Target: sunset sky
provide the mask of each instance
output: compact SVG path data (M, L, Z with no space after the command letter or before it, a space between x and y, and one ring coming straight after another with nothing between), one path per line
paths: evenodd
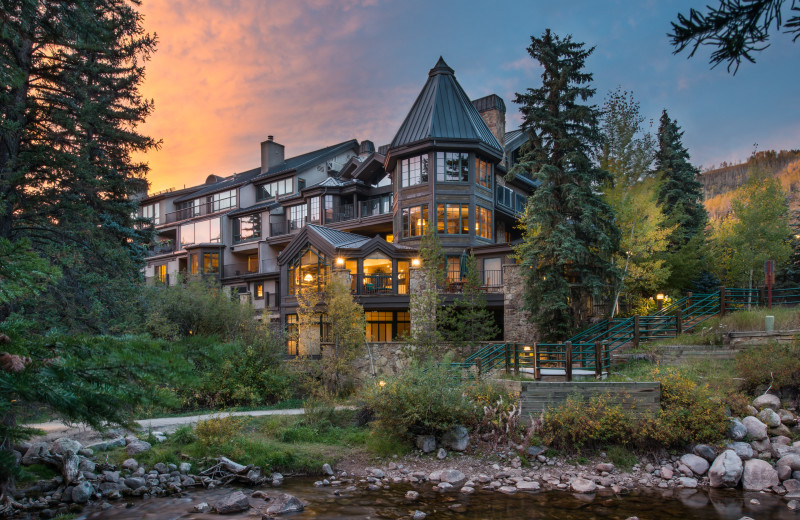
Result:
M666 1L474 1L288 0L142 0L146 30L158 33L159 49L148 64L143 94L155 100L156 110L142 130L164 142L162 148L143 157L150 163L151 192L202 183L209 174L230 175L259 165L259 144L269 134L286 147L287 157L353 138L371 140L378 146L390 141L426 80L428 71L442 54L471 99L496 92L507 102L507 129L519 126L518 106L513 103L514 93L540 85L540 71L526 51L531 35L540 36L545 28L597 47L586 68L594 74L597 106L617 86L633 91L647 117L657 121L663 107L685 130L684 140L697 166L746 159L757 143L759 149L800 148L800 42L792 45L790 38L775 32L771 48L758 56L758 64L744 63L735 77L721 67L710 71L706 49L689 61L686 54L673 55L666 34L677 13L712 2Z

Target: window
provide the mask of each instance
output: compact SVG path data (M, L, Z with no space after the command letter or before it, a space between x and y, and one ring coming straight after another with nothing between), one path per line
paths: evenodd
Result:
M483 260L483 284L487 286L502 286L502 258L488 258Z
M259 239L261 235L261 214L256 214L233 219L233 239L234 243L246 241L248 240Z
M398 266L398 276L397 280L398 286L398 294L403 295L409 294L410 276L409 277L410 266L410 262L406 260L404 261L398 260L397 264Z
M254 285L254 298L257 299L263 299L264 297L264 287L263 282L259 282Z
M207 198L207 202L211 204L211 212L217 212L226 209L237 207L237 189L230 190L213 194Z
M320 211L320 197L316 196L318 197L313 197L309 199L309 205L310 211L309 222L319 222L321 218Z
M293 180L290 176L290 178L280 180L261 185L257 187L256 198L259 201L293 193Z
M324 217L326 222L332 222L334 213L334 203L332 195L324 195Z
M309 245L302 249L287 266L287 273L288 289L287 294L294 295L299 288L306 288L317 291L321 291L324 287L328 276L330 267L325 256Z
M163 264L155 267L155 276L158 281L162 283L167 283L167 265Z
M476 205L476 235L483 238L492 239L492 215L491 210Z
M258 273L258 257L257 253L252 255L248 255L247 262L247 273Z
M151 220L152 224L157 225L160 223L160 207L158 203L150 205L142 206L142 217Z
M451 283L454 282L458 282L462 280L462 277L465 277L466 273L462 272L461 265L461 256L446 256L446 271L447 281Z
M197 254L193 254L191 255L190 256L190 274L195 275L199 274L199 255Z
M203 253L203 273L210 274L219 274L219 253Z
M402 219L403 237L412 237L421 236L424 234L427 227L428 217L428 204L402 209Z
M527 201L525 196L521 194L515 194L515 207L516 211L520 212L524 212L526 203Z
M468 182L469 173L468 154L455 152L436 152L436 159L437 182Z
M298 325L298 318L297 314L286 314L286 327L287 337L288 355L298 355L298 338L299 334Z
M401 182L401 187L408 187L428 182L428 155L419 156L400 160Z
M469 204L437 204L437 231L441 234L469 234Z
M476 179L478 184L488 189L492 189L492 179L493 175L492 170L492 165L489 163L479 158L476 158Z
M391 213L393 194L385 194L385 195L369 198L368 200L361 202L361 217L366 217L376 215Z
M198 222L192 222L181 225L180 230L180 242L182 247L193 244L210 243L218 243L221 241L220 226L220 218L215 218Z
M498 185L496 190L497 204L518 212L524 212L527 199L525 195L517 193L506 187Z
M396 312L392 311L380 312L382 311L369 311L365 312L366 322L366 337L368 342L389 342L402 337L410 331L410 320L409 313L400 311Z
M306 211L306 204L289 207L289 230L291 231L296 230L301 228L305 225Z

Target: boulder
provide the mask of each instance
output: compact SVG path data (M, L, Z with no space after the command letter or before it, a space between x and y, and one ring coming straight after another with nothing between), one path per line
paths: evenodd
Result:
M95 473L96 469L96 464L92 460L83 457L79 457L79 470L83 472Z
M434 436L430 435L418 435L415 440L417 448L425 453L429 453L433 452L436 448L436 440Z
M419 498L419 492L412 490L410 490L406 492L405 497L406 499L411 500L415 500Z
M765 408L770 408L774 410L780 409L781 405L780 399L776 396L772 394L763 394L755 399L753 402L753 406L758 410L762 410Z
M440 460L444 460L447 456L447 453L445 449L444 448L440 448L437 453L436 457Z
M573 492L583 494L588 494L596 492L597 488L596 484L589 480L582 478L576 478L570 483L570 487Z
M699 444L694 447L693 452L694 454L703 458L710 463L716 458L716 451L710 446L703 444Z
M202 502L192 507L192 512L199 513L207 513L211 511L211 506L206 502Z
M331 464L325 463L322 467L322 473L325 475L330 476L334 475L334 473L330 465Z
M86 481L83 481L78 484L72 489L72 493L71 497L73 502L79 504L84 504L88 502L94 492L92 484Z
M800 470L800 454L793 453L789 453L780 458L777 463L778 466L786 466L790 468L792 472Z
M437 490L441 492L445 492L450 490L454 487L452 484L445 482L440 482L436 487Z
M272 499L272 504L266 509L266 513L272 515L277 515L295 512L300 512L304 510L304 503L294 496L289 494L284 493Z
M769 434L775 436L784 436L788 437L792 435L792 432L790 428L783 424L779 424L778 426L769 428Z
M527 450L527 454L531 457L535 457L543 453L546 450L541 446L530 446Z
M445 433L442 438L442 443L444 447L449 448L455 451L465 451L469 445L469 432L464 426L454 426Z
M153 469L159 473L160 474L168 474L170 470L169 469L166 464L160 462L153 465Z
M66 485L76 481L77 481L80 473L80 457L76 454L68 450L64 456L63 454L62 467L62 474L64 477Z
M762 439L760 440L755 440L750 443L751 446L755 452L764 452L770 450L771 446L769 439Z
M75 440L64 437L55 440L50 447L50 452L54 454L65 455L69 452L76 454L83 448L82 444Z
M224 496L214 502L213 509L220 514L226 514L240 512L248 510L250 506L248 498L242 491L236 491Z
M35 442L27 449L21 460L22 465L29 465L41 463L43 457L47 457L51 455L50 453L48 444L40 442Z
M146 480L141 477L131 477L124 479L124 483L128 488L133 489L137 489L146 486Z
M680 477L679 482L682 487L692 489L697 488L698 484L698 483L697 479L689 477Z
M733 442L728 444L727 448L733 450L739 458L743 461L753 458L755 454L753 449L751 445L747 443L743 442Z
M666 466L662 466L660 470L660 474L662 479L668 480L672 479L674 472L671 468Z
M800 491L800 480L794 479L788 479L781 483L788 492L793 492Z
M742 479L744 491L759 491L766 490L774 486L778 486L780 483L777 472L768 462L760 459L752 459L744 462L744 470Z
M743 470L743 465L742 461L733 450L726 450L715 459L709 470L709 482L711 487L718 488L726 487L732 488L737 486L742 476Z
M793 426L797 424L797 420L793 414L789 411L785 409L779 409L777 412L780 418L782 423L788 426Z
M765 408L758 413L758 419L760 420L770 428L774 428L782 424L779 416L773 409L769 408Z
M517 482L516 486L518 490L530 490L534 491L540 489L540 484L535 481L521 481Z
M768 436L767 431L767 426L761 421L755 417L751 416L743 418L742 422L746 428L747 432L751 439L756 440L760 440L767 439Z
M119 447L123 447L127 444L124 437L119 437L111 440L98 442L87 446L87 448L96 451L104 451L109 450L113 448Z
M446 469L441 472L439 480L446 483L450 484L453 486L459 486L466 482L466 477L460 470L452 469Z
M138 462L135 459L131 458L127 458L122 464L122 468L129 471L133 472L137 470L139 466Z
M709 463L704 457L692 454L686 454L681 457L680 461L690 469L694 474L699 476L704 474L708 471L709 467Z
M412 518L414 520L423 520L425 519L427 515L423 512L419 510L417 510L413 513Z
M382 470L378 468L368 468L368 473L372 476L376 478L384 478L386 473Z
M134 439L126 445L126 453L130 456L145 452L151 449L151 444L145 441Z
M600 463L595 466L596 471L601 472L606 472L610 473L614 470L614 465L611 463Z
M727 433L728 437L735 441L740 441L744 440L747 435L747 429L741 421L737 418L733 418L730 422Z

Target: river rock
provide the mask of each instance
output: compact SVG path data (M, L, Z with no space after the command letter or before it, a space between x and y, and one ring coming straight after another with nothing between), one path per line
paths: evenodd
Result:
M697 479L689 477L680 477L679 482L682 487L692 489L697 488L698 484L698 483Z
M693 452L694 454L703 458L710 463L716 458L716 452L714 448L710 446L703 444L698 444L694 447Z
M147 451L151 449L151 444L147 442L137 439L133 439L126 447L126 453L130 456L136 455Z
M742 422L746 428L749 436L755 440L762 440L768 438L767 431L767 426L761 421L757 418L752 416L748 416L743 419Z
M788 426L793 426L797 424L797 420L791 412L785 409L779 409L777 412L780 418L782 423Z
M423 520L425 519L427 515L423 512L418 510L416 510L413 515L412 518L414 520Z
M416 447L424 453L429 453L433 452L436 448L436 438L432 435L417 435L415 441Z
M187 474L191 469L191 463L186 462L182 462L178 467L179 471L183 474Z
M146 480L141 477L128 477L123 481L126 486L131 489L137 489L141 487L146 486Z
M769 439L762 439L760 440L755 440L750 443L751 446L755 452L766 452L770 450L771 446Z
M732 418L730 421L727 432L727 436L731 439L735 441L741 441L745 439L747 435L747 428L743 424L738 418Z
M118 437L107 441L103 441L86 446L86 448L90 449L94 451L106 451L118 447L123 447L127 444L124 437Z
M770 408L774 410L780 409L781 405L780 399L776 396L772 394L764 394L754 399L753 404L754 407L759 410L763 410L765 408Z
M465 451L469 444L469 432L464 426L454 426L445 433L442 438L442 443L444 447L449 448L455 451Z
M593 493L598 489L595 483L589 480L580 477L575 479L570 483L570 487L574 493L587 494Z
M520 481L516 483L517 490L530 490L532 491L539 490L541 486L538 482L534 481Z
M704 457L692 454L686 454L681 457L680 461L685 465L696 475L704 475L708 471L709 467L709 463Z
M440 481L445 482L453 486L458 486L466 482L466 476L460 471L452 468L443 470L440 475Z
M752 459L744 462L744 470L742 479L744 491L757 491L766 490L773 486L780 485L777 472L768 462L760 459Z
M792 432L790 428L783 424L780 424L777 426L769 429L769 434L775 436L785 436L787 437L792 435Z
M660 469L660 474L662 479L667 480L673 479L672 478L674 473L673 469L667 466L662 466Z
M765 408L758 413L758 419L765 424L770 428L775 428L781 424L780 418L776 412L770 408Z
M517 490L518 489L514 486L501 486L496 490L499 492L506 494L515 494Z
M272 504L266 509L266 513L272 515L277 515L295 512L300 512L304 510L304 503L294 496L289 494L284 493L272 499Z
M800 454L793 453L789 453L780 458L777 463L778 466L786 466L790 468L792 472L800 470Z
M84 504L88 502L94 492L94 489L91 483L84 481L76 485L72 490L72 501L78 504Z
M50 452L54 454L64 455L71 451L73 453L77 454L83 447L80 442L64 437L55 440L50 447Z
M733 442L728 444L728 449L732 449L741 460L744 461L748 460L754 457L754 451L751 445L747 443L743 442Z
M133 472L137 470L139 466L138 462L135 459L131 458L127 458L122 464L122 468L129 471Z
M741 479L743 471L743 465L742 461L733 450L726 450L717 457L709 470L709 482L711 487L718 488L726 487L731 488L736 487Z
M241 491L236 491L224 496L216 501L213 505L215 511L220 514L226 514L245 511L250 508L248 497Z
M211 511L211 506L206 502L202 502L198 504L197 504L192 508L192 512L199 513L207 513Z
M405 498L409 500L417 500L419 497L419 492L412 490L410 490L405 494Z

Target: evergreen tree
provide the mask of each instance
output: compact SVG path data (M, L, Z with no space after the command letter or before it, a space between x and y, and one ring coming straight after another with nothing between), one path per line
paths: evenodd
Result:
M524 242L517 250L527 279L525 302L543 340L563 340L573 327L578 307L585 308L586 299L607 297L619 274L611 260L619 245L619 231L616 226L613 211L598 193L601 185L611 180L610 174L593 164L592 158L600 140L597 108L584 103L596 92L590 85L593 76L584 70L585 62L594 49L585 49L583 44L553 35L548 28L541 38L532 37L528 52L543 67L542 86L515 96L523 116L523 130L530 136L521 158L509 175L529 174L539 185L529 200L523 217Z
M454 300L452 305L444 307L441 311L439 318L439 324L445 341L456 347L475 347L483 342L493 340L499 332L493 313L487 309L485 296L482 287L481 273L477 268L477 260L471 252L466 261L466 275L461 292Z
M0 71L4 88L0 90L0 115L5 123L0 128L0 237L12 240L28 237L35 251L63 271L59 283L37 302L18 301L16 310L34 314L43 326L79 327L94 330L112 330L126 321L130 303L135 301L149 230L136 228L132 215L136 208L134 195L145 190L147 165L134 162L130 154L156 147L158 143L135 130L153 110L152 102L142 99L138 90L144 78L144 64L155 47L155 37L143 32L141 15L135 10L138 2L123 0L78 0L65 2L38 0L2 1Z

